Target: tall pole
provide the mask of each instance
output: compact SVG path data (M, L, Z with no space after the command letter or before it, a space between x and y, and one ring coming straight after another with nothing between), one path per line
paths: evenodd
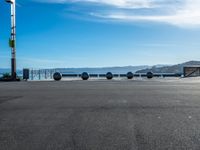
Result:
M15 8L16 4L15 5L15 0L4 0L7 2L11 5L11 36L9 42L10 48L11 46L11 75L13 80L16 80L17 76L16 71L16 12Z
M13 0L13 2L11 4L11 41L13 42L13 46L11 48L11 56L12 54L11 63L11 73L13 80L15 80L17 75L16 72L16 16L15 12L16 14L15 9L15 0Z

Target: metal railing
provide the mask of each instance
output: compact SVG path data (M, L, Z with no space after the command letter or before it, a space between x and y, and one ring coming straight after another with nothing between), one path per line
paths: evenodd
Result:
M29 80L48 80L53 79L53 74L57 71L54 69L30 69L29 76Z
M38 80L54 80L54 73L58 72L60 73L61 74L61 78L77 79L81 79L82 78L82 74L80 73L75 73L63 72L59 72L61 70L57 69L29 69L29 80L33 80L31 81ZM182 75L183 74L173 73L153 73L153 77L181 77ZM106 73L88 73L89 78L100 79L105 78L105 80L107 76ZM111 78L128 78L127 73L125 74L118 73L120 74L115 73L111 75L114 76ZM147 74L145 73L133 73L132 77L147 77Z

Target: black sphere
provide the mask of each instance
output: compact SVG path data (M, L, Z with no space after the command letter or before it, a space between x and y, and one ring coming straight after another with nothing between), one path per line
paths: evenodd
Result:
M147 72L147 78L149 79L153 78L153 73L151 72Z
M62 77L62 76L59 72L55 72L57 73L54 73L53 77L55 81L60 81Z
M113 78L113 74L110 72L109 71L106 75L106 77L109 81L110 80Z
M89 78L89 74L87 72L83 72L81 76L82 79L84 80L88 80Z
M128 72L127 75L128 80L129 79L133 79L134 75L132 72Z

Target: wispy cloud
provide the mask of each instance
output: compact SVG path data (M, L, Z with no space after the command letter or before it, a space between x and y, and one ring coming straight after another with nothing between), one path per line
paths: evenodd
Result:
M70 3L79 4L84 4L83 7L90 7L91 4L98 4L93 8L82 11L82 13L86 13L93 17L106 19L118 21L125 21L132 22L139 21L158 22L165 23L182 27L200 27L200 0L144 0L33 0L35 1L53 3L61 3L66 4ZM103 10L102 7L106 7Z
M183 27L189 27L200 26L200 1L196 0L187 0L181 5L175 7L177 8L169 9L170 10L166 13L168 14L159 14L158 12L154 14L148 15L142 15L126 13L113 13L111 12L107 14L93 13L91 14L98 17L107 18L118 20L129 21L147 21L162 22L166 23Z
M153 6L154 6L155 2L154 1L156 0L34 0L39 2L54 3L70 3L68 2L75 3L79 2L86 3L90 3L103 4L107 5L114 6L121 8L149 8Z

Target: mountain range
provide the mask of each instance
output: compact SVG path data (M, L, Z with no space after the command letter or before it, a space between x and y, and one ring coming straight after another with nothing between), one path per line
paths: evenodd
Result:
M55 71L57 72L69 74L80 74L84 72L88 72L90 74L103 74L108 72L117 73L115 74L120 73L126 73L130 71L135 72L138 70L144 69L150 67L146 65L142 66L132 66L116 67L110 67L94 68L63 68L47 69L40 69L42 73L45 70L56 72ZM0 67L0 74L7 73L11 72L10 71L10 69L1 69ZM17 70L17 74L22 74L22 70ZM39 69L35 69L33 70L37 70Z
M183 71L183 66L194 65L199 65L200 67L200 61L190 61L180 64L166 66L160 67L154 66L150 68L142 69L135 72L137 73L145 73L149 72L158 73L182 73Z
M146 65L138 66L132 66L116 67L112 67L94 68L61 68L51 69L47 69L48 70L56 71L62 73L75 74L79 74L84 72L88 72L90 74L103 74L109 72L111 72L115 74L118 74L130 72L130 71L134 73L146 73L150 71L156 73L182 73L183 66L188 65L200 65L200 61L189 61L181 64L171 65L160 65L150 66ZM1 69L0 67L0 74L7 73L11 72L9 71L11 70L7 68ZM18 74L22 74L22 70L18 70L17 72ZM41 69L41 70L45 70L45 69Z
M84 72L86 72L90 74L104 74L108 72L111 72L115 74L126 73L130 71L135 72L142 69L148 68L150 66L145 65L147 66L132 66L116 67L111 67L95 68L60 68L54 69L57 71L61 73L76 74L80 74Z

